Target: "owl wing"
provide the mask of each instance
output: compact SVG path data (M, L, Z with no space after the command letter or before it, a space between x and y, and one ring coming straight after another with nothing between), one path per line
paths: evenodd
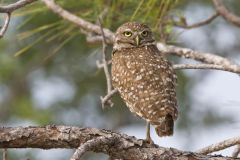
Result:
M177 104L176 93L177 77L174 69L173 68L172 63L169 61L167 59L158 49L154 47L154 50L156 50L152 53L157 53L157 57L158 57L161 63L159 70L163 84L163 86L166 91L168 101L166 103L166 110L168 110L170 112L174 119L176 119L178 115Z

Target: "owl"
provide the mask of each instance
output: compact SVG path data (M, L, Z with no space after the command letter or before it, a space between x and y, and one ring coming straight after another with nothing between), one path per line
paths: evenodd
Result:
M169 136L173 134L174 122L177 118L178 114L177 106L176 93L175 86L176 88L176 75L171 64L159 50L158 50L150 28L145 24L134 22L128 22L118 28L115 34L112 57L112 81L113 87L117 89L130 111L134 113L145 120L146 120L147 124L146 140L151 143L153 142L150 136L150 124L154 127L158 136Z

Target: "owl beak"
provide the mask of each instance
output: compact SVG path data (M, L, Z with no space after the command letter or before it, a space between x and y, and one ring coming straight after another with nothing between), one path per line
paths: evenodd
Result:
M138 47L140 43L140 39L138 35L137 35L135 39L135 42Z

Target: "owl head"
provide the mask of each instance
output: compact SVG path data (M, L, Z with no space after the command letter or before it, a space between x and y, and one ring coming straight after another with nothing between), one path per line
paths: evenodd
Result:
M120 26L115 33L114 44L113 46L114 50L118 50L128 48L144 47L143 46L155 44L155 41L152 35L152 32L150 28L145 24L140 23L136 22L129 22Z

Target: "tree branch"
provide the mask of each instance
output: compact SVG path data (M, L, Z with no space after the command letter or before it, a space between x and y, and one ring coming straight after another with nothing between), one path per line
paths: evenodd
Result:
M116 89L114 89L112 90L103 97L101 97L102 108L104 109L106 105L106 104L110 105L111 108L113 105L114 104L110 102L112 101L110 101L113 96L114 95L119 91Z
M84 153L88 151L96 150L98 150L93 148L98 148L102 146L111 146L115 143L117 142L117 138L116 136L106 137L100 136L102 137L98 137L95 139L90 140L85 143L78 148L73 155L70 160L78 160L82 157Z
M104 31L103 30L103 26L102 26L100 18L99 19L99 24L101 29L102 41L102 59L101 64L98 60L97 62L98 62L97 64L100 69L100 65L102 69L103 68L105 75L107 83L107 95L112 94L110 93L114 90L112 90L112 82L111 77L108 66L108 62L106 56L107 43ZM112 107L114 105L109 97L107 100L102 97L101 98L102 108L104 109L106 104Z
M229 60L223 57L213 54L196 51L193 50L188 48L183 48L169 45L161 44L163 43L158 43L157 45L160 51L164 52L166 54L170 54L185 58L192 59L205 63L209 64L213 64L222 66L223 68L227 68L230 70L234 71L235 73L239 73L240 71L240 66Z
M10 13L29 4L34 2L38 0L20 0L12 4L10 4L6 6L0 6L0 13Z
M228 139L223 141L216 144L211 145L207 147L204 147L204 148L197 151L198 153L203 154L207 154L218 151L228 148L235 145L240 144L240 137L233 137L235 138Z
M29 4L34 2L35 1L37 0L20 0L15 3L11 4L10 4L6 6L0 6L0 13L6 13L6 17L4 23L5 24L1 27L0 34L0 39L1 39L7 30L8 27L10 22L11 14L12 12Z
M92 144L91 140L102 139L112 139L114 143L105 143L98 140L99 144L103 143L107 145L103 145L94 147L88 147L92 151L97 152L101 152L107 154L113 158L117 159L132 160L147 160L154 159L165 160L169 159L180 160L186 159L197 160L233 160L233 158L214 155L206 155L190 152L186 152L182 151L172 148L168 148L160 147L156 145L151 145L147 143L143 140L128 136L124 134L116 133L106 130L101 130L93 128L84 128L61 126L48 126L44 127L6 127L0 128L0 148L39 148L43 149L60 148L78 148L80 145L87 146L87 144ZM115 137L113 139L110 137Z
M1 39L7 30L8 27L10 22L11 14L12 13L6 13L6 17L3 25L1 28L0 33L0 39Z
M62 18L67 20L74 24L75 24L86 31L95 33L99 35L101 35L101 30L100 26L96 25L85 20L63 9L63 8L56 4L54 0L42 0L50 10L51 10L55 13L62 17ZM113 41L113 33L108 29L104 28L104 33L107 39L111 41Z
M215 13L211 16L205 20L202 21L194 24L188 25L189 24L184 24L180 22L174 22L174 24L176 27L180 27L186 29L191 29L203 26L204 25L206 25L210 23L219 16L219 13L217 12Z
M240 17L237 16L229 11L228 10L224 5L222 0L212 0L215 7L218 13L227 21L239 27L240 27Z
M213 64L176 64L172 66L174 67L172 68L177 69L210 69L219 70L226 71L234 73L240 73L240 70L238 69L233 68L226 66L217 65Z

